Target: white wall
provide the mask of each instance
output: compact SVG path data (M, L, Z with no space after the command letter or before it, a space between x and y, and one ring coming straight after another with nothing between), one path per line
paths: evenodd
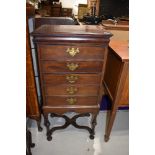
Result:
M73 14L76 15L78 14L78 4L87 4L87 0L60 0L61 4L62 2L62 7L65 8L73 8Z

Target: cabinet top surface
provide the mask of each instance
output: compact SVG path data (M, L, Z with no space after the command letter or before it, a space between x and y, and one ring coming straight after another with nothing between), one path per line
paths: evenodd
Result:
M84 36L88 37L87 36L91 37L95 36L96 37L108 37L108 38L112 36L112 34L108 31L107 31L101 27L97 26L87 25L44 25L40 27L35 30L32 34L34 36L50 36L48 37L53 36L73 36L71 37L78 36Z
M129 43L126 41L112 40L111 41L109 45L111 49L112 48L117 55L123 60L121 61L129 61Z

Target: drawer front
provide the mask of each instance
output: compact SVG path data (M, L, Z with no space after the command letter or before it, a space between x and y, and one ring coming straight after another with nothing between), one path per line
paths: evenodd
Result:
M50 84L54 85L63 84L98 84L100 83L101 75L99 74L43 74L43 78L44 84Z
M91 96L96 96L98 95L99 85L58 85L54 86L46 85L48 86L44 86L45 91L45 95L48 96L52 96L67 95L67 96L70 95L76 95Z
M45 73L58 73L62 72L71 73L77 73L75 72L80 73L78 72L82 73L86 73L84 72L91 73L98 73L102 71L102 69L103 61L76 61L72 62L68 61L64 62L52 61L41 61L42 72Z
M97 59L102 60L104 57L104 48L100 47L86 47L70 46L58 46L44 45L40 45L39 48L40 54L40 58L43 60L55 60L62 59L60 60L69 59L76 59L74 60L83 59Z
M54 96L48 96L50 97L46 97L46 105L51 106L66 105L96 105L97 103L97 97L89 96L85 96L83 97L79 96L81 97L75 96L70 96L66 97L58 96L60 97Z

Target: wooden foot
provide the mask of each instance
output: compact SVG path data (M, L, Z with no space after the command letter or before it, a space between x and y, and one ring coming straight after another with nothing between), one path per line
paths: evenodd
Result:
M92 141L94 139L94 135L90 135L89 137Z
M107 142L109 141L109 136L105 135L104 136L104 141Z
M47 135L47 140L50 141L52 140L52 136L51 135Z
M92 113L92 118L91 122L92 130L90 134L90 139L94 139L95 131L95 127L97 124L96 120L97 114L98 113Z
M108 142L110 138L109 139L113 125L115 118L116 114L116 110L113 112L108 112L107 117L107 121L106 130L104 138L105 142Z
M37 122L38 130L40 133L43 129L40 124L41 122L41 120L38 120Z

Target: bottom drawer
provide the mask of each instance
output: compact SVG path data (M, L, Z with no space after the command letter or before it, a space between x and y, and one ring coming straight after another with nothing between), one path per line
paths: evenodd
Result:
M97 96L88 96L82 97L84 96L80 97L73 96L63 97L53 96L51 97L46 97L46 105L51 106L65 105L69 106L67 105L97 105Z

